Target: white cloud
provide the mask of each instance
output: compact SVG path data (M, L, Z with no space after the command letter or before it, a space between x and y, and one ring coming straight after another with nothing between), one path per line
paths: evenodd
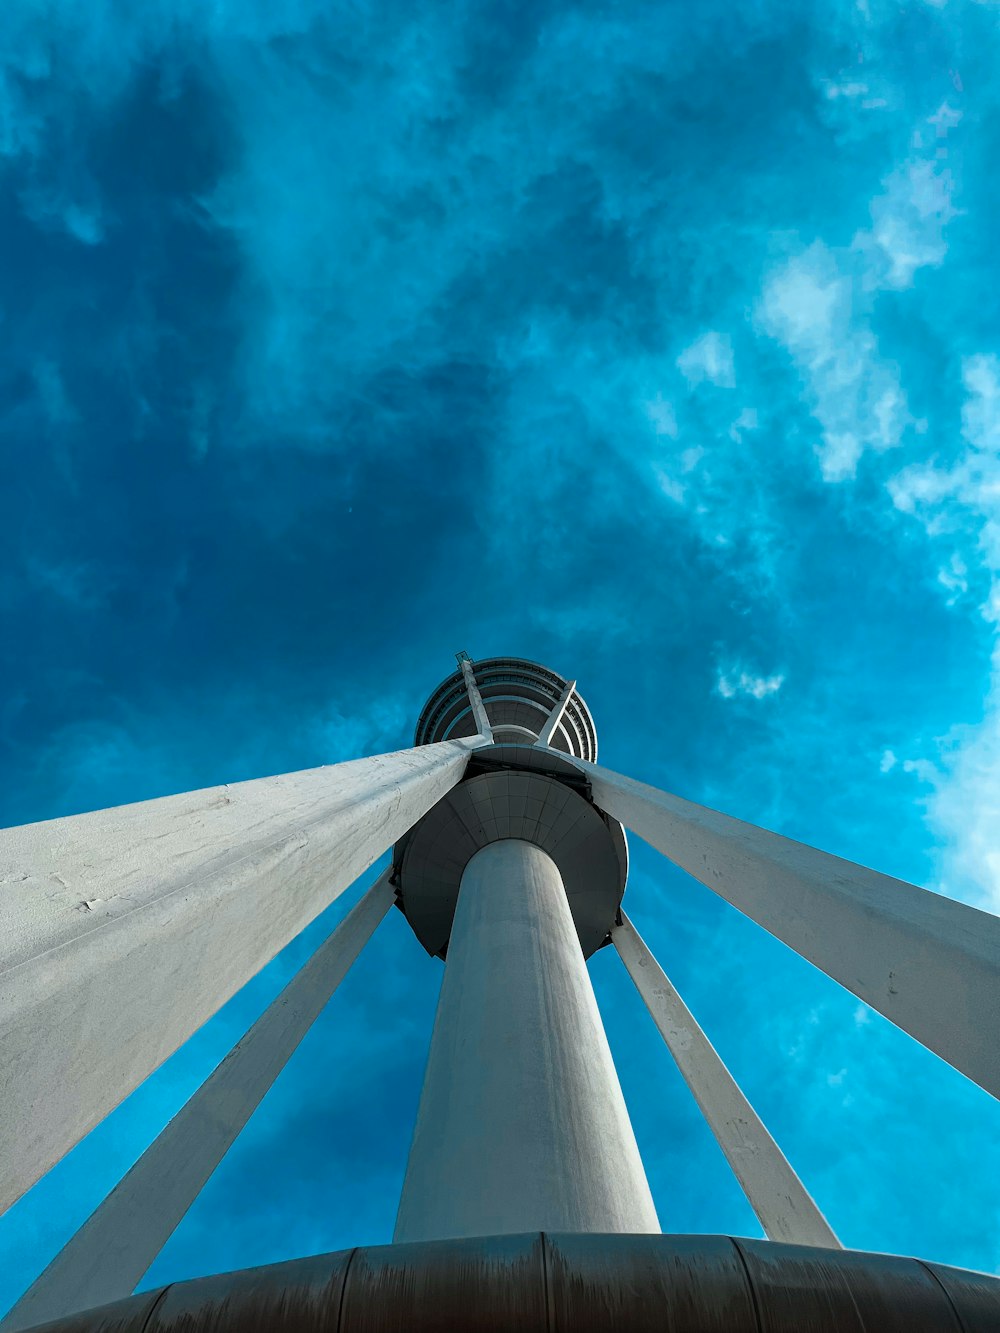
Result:
M967 391L967 396L962 412L963 435L975 449L997 455L1000 451L1000 359L991 354L971 356L963 364L963 384Z
M784 675L778 674L766 677L753 674L744 670L737 669L719 673L716 688L718 693L726 700L741 696L760 700L779 691L784 682Z
M896 765L898 761L896 756L890 748L883 751L880 762L880 772L883 774L890 772Z
M682 483L661 467L654 467L654 474L661 492L670 499L679 504L683 504L685 499L685 489Z
M674 439L677 435L678 431L675 413L672 404L658 396L644 404L644 410L657 435L664 435Z
M946 534L953 548L937 574L952 604L970 589L970 571L977 566L990 584L980 609L985 619L1000 627L1000 358L990 353L967 357L962 366L961 436L965 447L948 466L935 459L906 468L889 482L889 492L897 509L913 515L932 538ZM958 729L942 743L943 757L939 765L926 759L908 760L902 767L932 789L926 800L928 818L943 839L940 874L942 891L994 910L1000 909L1000 638L992 656L992 683L980 725Z
M927 808L932 822L946 834L948 844L942 863L944 891L967 899L994 912L1000 911L1000 683L995 683L985 721L965 736L955 751L950 768L945 774L934 774L936 788ZM1000 660L996 660L996 669L1000 674Z
M708 382L718 387L731 388L735 386L734 362L731 341L728 335L716 332L707 332L678 355L676 365L690 385Z
M992 912L1000 912L1000 645L993 653L993 684L988 697L983 721L974 727L958 727L939 744L942 754L938 764L924 758L904 761L902 768L931 790L922 799L929 822L941 839L936 890Z
M899 444L907 428L927 428L911 418L896 364L883 359L868 319L873 293L910 287L918 270L942 265L947 254L946 227L960 212L953 203L955 184L951 171L943 162L943 140L961 122L961 114L945 103L918 125L913 138L915 152L885 177L882 190L870 203L871 227L857 232L848 251L834 252L818 241L793 258L767 280L756 317L764 332L786 346L802 375L807 397L822 434L817 451L824 480L835 482L853 479L865 449L886 450ZM827 84L827 99L859 97L868 91L864 83Z
M823 347L832 337L836 326L843 322L842 312L846 297L846 284L838 272L831 253L822 243L817 242L773 276L765 288L763 307L764 319L790 346L815 349Z
M950 531L960 534L977 550L980 562L993 575L1000 579L1000 360L994 355L975 355L964 360L962 378L966 394L961 414L962 432L967 448L951 466L941 466L935 459L906 468L888 481L889 494L898 510L916 515L931 536ZM938 578L953 593L967 590L968 563L957 551ZM982 609L990 619L992 599Z
M729 429L729 437L737 442L741 441L746 432L757 430L759 425L757 408L744 407L737 418L732 423Z
M831 100L843 97L854 98L867 95L869 91L868 84L860 81L849 81L842 83L836 83L830 82L825 85L824 91L827 98Z
M802 376L807 398L822 432L817 451L824 479L833 483L855 477L859 459L866 448L883 450L897 446L910 419L897 367L880 357L877 341L862 310L855 310L857 285L849 272L842 271L835 254L819 241L775 271L766 283L756 316L763 331L786 347Z
M869 269L864 281L874 289L900 289L912 286L915 274L922 268L941 266L947 254L946 227L961 212L954 204L955 183L951 170L945 164L948 152L945 141L961 122L963 114L946 102L917 126L912 138L914 154L896 167L883 181L883 191L870 202L871 228L857 233L853 245L864 257Z
M966 563L958 553L953 553L947 564L939 569L938 576L938 582L951 593L946 604L952 606L957 602L960 595L968 592L968 569Z
M885 193L874 199L871 206L872 230L857 237L857 243L863 248L873 243L884 262L884 268L877 275L877 286L900 289L911 286L916 272L921 268L940 266L948 252L944 234L946 226L959 213L952 203L954 184L951 172L935 160L916 158L903 164L885 180Z
M913 776L920 782L929 785L934 785L940 778L940 771L933 762L925 758L904 760L902 764L903 772Z
M927 123L934 126L936 139L945 139L949 131L957 126L962 120L962 112L952 107L945 100L935 113L927 118Z

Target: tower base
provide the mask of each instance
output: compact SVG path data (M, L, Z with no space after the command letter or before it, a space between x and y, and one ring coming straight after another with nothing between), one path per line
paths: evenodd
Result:
M535 1234L366 1247L179 1283L37 1327L49 1333L298 1333L487 1333L800 1333L994 1333L1000 1326L1000 1278L898 1256L805 1247L720 1236Z

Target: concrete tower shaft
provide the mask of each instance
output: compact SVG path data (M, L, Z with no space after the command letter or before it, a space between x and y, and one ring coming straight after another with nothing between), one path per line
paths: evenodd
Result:
M586 959L612 936L627 875L627 849L622 826L597 807L579 761L597 747L593 722L571 682L531 662L507 658L476 664L460 654L458 671L434 692L417 725L418 744L443 736L481 736L461 781L396 844L392 865L398 903L427 952L446 958L446 968L395 1235L396 1242L542 1231L649 1233L660 1229L586 967Z
M575 681L569 681L548 668L525 659L503 657L472 662L466 654L459 654L460 668L439 685L422 709L416 730L415 744L422 745L445 739L469 736L482 732L468 686L468 672L472 674L496 743L533 744L541 737L544 745L594 763L597 756L597 735L589 709L575 689Z
M657 1233L660 1227L557 865L541 847L516 838L493 842L476 853L465 869L394 1238L395 1242L543 1231Z

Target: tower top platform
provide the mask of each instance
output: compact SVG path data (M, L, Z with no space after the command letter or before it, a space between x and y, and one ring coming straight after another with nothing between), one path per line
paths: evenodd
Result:
M418 746L479 736L484 742L471 756L462 779L395 844L392 875L399 905L421 943L433 955L445 958L463 873L470 860L490 843L510 838L532 843L551 854L564 883L585 958L607 942L616 923L627 876L627 844L622 826L593 802L589 781L575 760L595 761L597 752L596 730L589 709L576 691L576 683L531 660L496 656L475 663L467 653L458 653L458 669L437 687L423 708L415 731Z
M474 662L464 653L459 653L459 667L438 686L423 707L416 727L415 744L421 745L475 735L479 730L469 696L465 672L471 669L497 744L534 744L547 725L553 710L565 698L565 704L547 744L552 748L594 763L597 757L597 736L590 710L575 689L575 681L569 681L548 668L526 659L499 657Z

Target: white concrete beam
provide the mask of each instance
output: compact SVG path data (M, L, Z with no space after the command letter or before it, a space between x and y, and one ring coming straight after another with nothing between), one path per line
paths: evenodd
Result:
M494 739L491 726L485 706L482 699L474 673L473 665L468 658L460 658L460 664L476 727L479 734L492 744Z
M576 686L576 680L567 683L566 687L552 709L535 743L540 746L550 746L554 735L561 721L566 708Z
M1000 918L676 797L589 763L574 761L591 778L594 802L715 892L996 1097L1000 1093Z
M662 970L627 916L622 912L622 925L612 929L612 939L617 951L769 1240L840 1249L840 1242L691 1013Z
M10 1205L121 1101L449 790L462 777L470 750L484 743L475 737L5 830L0 841L0 1211Z
M380 877L189 1100L0 1323L2 1333L14 1332L125 1297L131 1294L296 1049L394 901L387 871Z

